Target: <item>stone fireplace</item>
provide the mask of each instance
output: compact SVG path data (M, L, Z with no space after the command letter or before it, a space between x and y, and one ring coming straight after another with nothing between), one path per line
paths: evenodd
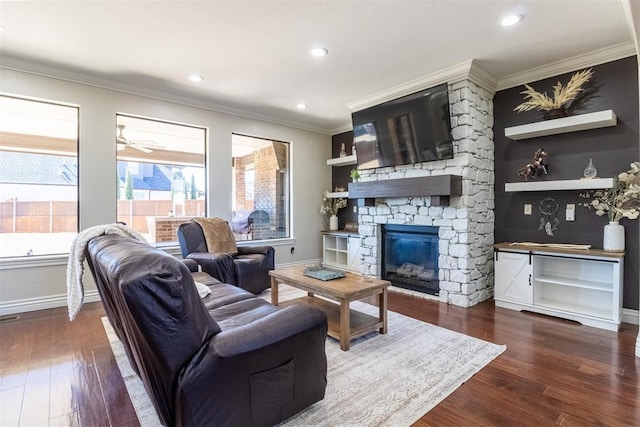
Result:
M461 191L440 203L439 198L417 192L415 196L391 197L375 197L375 202L365 206L360 205L358 215L360 238L361 273L381 277L387 271L382 265L382 226L400 224L433 227L437 228L438 248L437 262L438 300L467 308L493 296L494 190L493 93L484 89L467 76L464 80L449 84L449 96L454 154L453 159L361 171L361 183L388 181L399 183L409 178L450 176L461 177Z

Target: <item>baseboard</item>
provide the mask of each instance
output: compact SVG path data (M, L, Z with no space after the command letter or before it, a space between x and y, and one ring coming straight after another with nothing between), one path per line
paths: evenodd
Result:
M0 303L0 316L42 310L67 306L67 294L58 294L45 297L31 298L11 301ZM84 303L101 301L97 290L93 290L85 292Z
M622 312L623 312L622 322L627 323L638 325L640 324L640 311L638 310L623 308Z

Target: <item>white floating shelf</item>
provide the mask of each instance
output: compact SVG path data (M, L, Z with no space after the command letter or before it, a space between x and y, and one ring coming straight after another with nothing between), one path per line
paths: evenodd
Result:
M615 126L617 125L617 117L611 109L602 111L538 122L513 127L505 128L505 137L514 140L518 140L585 130Z
M348 198L348 191L344 191L346 192L332 192L328 193L327 197L330 198Z
M505 183L505 192L539 191L566 190L578 190L603 189L612 188L614 184L614 178L594 178L592 179L564 180L548 181L534 181L511 183Z
M329 159L326 162L328 166L340 166L353 165L357 164L357 159L356 155L350 155L348 156Z

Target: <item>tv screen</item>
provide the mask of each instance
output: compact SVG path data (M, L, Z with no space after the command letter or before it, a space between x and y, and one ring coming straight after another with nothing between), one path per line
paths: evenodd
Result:
M454 158L453 154L447 85L443 84L372 107L352 113L354 139L359 169L367 169L408 164Z

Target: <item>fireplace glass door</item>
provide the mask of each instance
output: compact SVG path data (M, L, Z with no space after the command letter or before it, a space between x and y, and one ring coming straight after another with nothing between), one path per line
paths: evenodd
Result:
M439 251L438 227L405 225L383 225L382 232L382 278L391 281L393 285L404 288L434 295L438 295L439 289L438 261Z

